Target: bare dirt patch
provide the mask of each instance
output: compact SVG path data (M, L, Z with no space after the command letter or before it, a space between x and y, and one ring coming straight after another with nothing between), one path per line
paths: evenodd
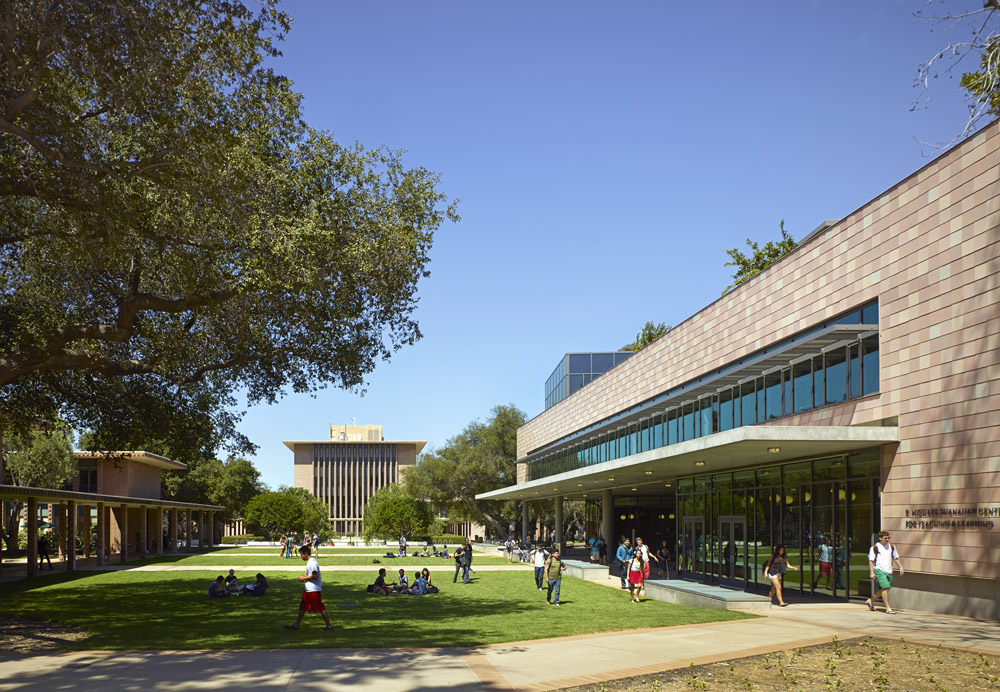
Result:
M951 648L912 644L904 641L863 637L810 647L792 649L719 663L571 688L572 692L620 692L645 691L664 692L699 690L707 692L743 692L781 690L813 692L962 692L1000 690L1000 661L992 657Z
M0 651L27 652L44 651L62 648L71 642L79 640L90 635L85 630L56 623L8 617L0 617Z

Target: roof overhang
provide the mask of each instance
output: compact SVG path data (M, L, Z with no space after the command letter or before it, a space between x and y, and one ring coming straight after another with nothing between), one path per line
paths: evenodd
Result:
M663 492L666 483L673 483L677 478L752 466L785 462L806 457L829 456L900 441L898 427L844 426L747 426L554 475L477 495L477 500L542 499L560 496L570 499L579 499L604 490L611 490L617 493Z
M325 439L323 440L283 441L283 444L289 449L294 452L296 445L333 444L343 445L356 444L384 444L411 445L415 445L415 453L419 454L427 443L426 441L385 440L372 441L364 440L345 441Z
M180 509L187 509L203 511L225 511L227 507L130 496L120 496L53 489L4 485L0 485L0 499L5 501L12 500L25 501L32 498L42 503L63 503L69 501L74 501L81 505L92 505L100 503L116 506Z
M112 460L129 460L167 470L182 470L188 468L186 464L158 455L143 451L76 451L73 456L78 459L92 458Z

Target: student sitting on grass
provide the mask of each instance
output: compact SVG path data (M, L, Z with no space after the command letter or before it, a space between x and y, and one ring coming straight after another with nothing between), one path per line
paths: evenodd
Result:
M427 589L428 585L426 579L423 575L423 573L419 573L415 580L414 585L408 589L407 593L410 595L425 595L428 593Z
M230 569L228 576L225 577L225 582L226 590L232 593L234 592L238 592L240 589L238 582L238 578L234 575L234 569Z
M209 586L208 593L209 598L222 598L227 597L230 595L225 586L225 578L223 575L219 575L216 579L211 582Z
M387 595L391 593L391 587L395 584L387 584L385 580L386 572L386 568L380 568L377 578L371 588L371 592L380 595Z
M398 585L393 588L392 590L397 593L407 593L409 589L408 577L405 573L405 570L401 568L399 571L399 578Z
M269 586L269 582L263 574L257 572L256 581L252 584L241 587L239 593L246 595L257 596L263 596Z

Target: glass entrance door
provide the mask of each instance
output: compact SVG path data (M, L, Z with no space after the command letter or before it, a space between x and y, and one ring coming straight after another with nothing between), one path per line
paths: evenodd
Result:
M701 581L706 581L705 538L705 519L701 516L687 516L682 518L682 530L679 548L679 557L682 565L681 570L682 579Z
M744 589L748 588L748 579L752 566L749 561L749 556L746 527L746 519L744 515L720 516L719 529L720 550L718 569L720 585L731 588Z

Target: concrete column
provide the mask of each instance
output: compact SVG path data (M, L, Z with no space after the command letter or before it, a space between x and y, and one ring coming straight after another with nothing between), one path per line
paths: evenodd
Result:
M169 510L168 526L169 542L169 548L171 552L176 553L178 546L177 538L178 536L178 511L175 507Z
M563 498L560 496L555 498L554 502L555 508L555 515L554 538L555 547L561 551L563 546L562 526L563 522Z
M601 530L603 537L607 544L609 553L613 550L617 550L617 538L613 535L614 529L613 513L614 511L612 491L609 489L602 491L601 500Z
M139 532L139 543L136 548L136 552L142 557L146 557L149 553L148 520L148 507L140 507Z
M523 540L527 542L529 538L528 536L529 528L529 503L526 501L522 501L522 519L521 536Z
M71 500L67 502L67 520L66 524L67 532L67 540L66 567L67 571L74 571L76 567L76 556L77 510L76 501Z
M60 503L57 505L50 505L50 511L53 506L56 510L55 514L57 518L56 523L57 523L58 543L57 551L59 559L65 560L67 556L67 523L66 519L67 515L66 508L66 504Z
M204 520L205 514L204 510L199 510L198 513L199 544L199 548L203 548L205 545L205 533L204 529L205 525Z
M156 543L157 549L156 554L161 557L164 553L163 526L163 521L164 511L162 507L156 509L156 522L155 520L157 535L157 539Z
M83 517L83 557L85 558L89 557L93 549L91 542L91 527L92 523L91 518L91 505L85 505L82 507Z
M121 515L119 524L120 534L120 562L125 563L128 559L128 506L123 503L120 507Z
M107 509L103 502L97 502L97 548L97 562L98 566L102 566L106 565L107 552L106 533L108 520L106 515Z
M214 512L211 511L207 512L206 528L203 532L206 536L207 547L212 547L214 544Z
M38 573L38 553L37 549L38 531L38 504L36 498L30 497L27 501L27 577L35 577Z
M193 512L190 508L186 510L186 546L188 551L190 552L192 548L192 537L193 527L192 516Z

